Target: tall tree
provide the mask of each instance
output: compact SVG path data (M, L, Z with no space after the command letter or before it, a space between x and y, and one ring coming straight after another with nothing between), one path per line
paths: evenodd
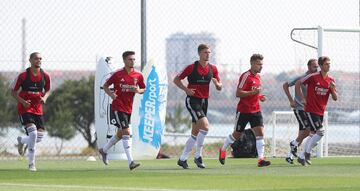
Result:
M166 128L166 132L172 133L176 134L174 136L174 142L177 138L176 133L184 133L191 128L191 120L189 117L185 116L184 115L183 108L184 107L179 104L177 104L174 109L170 112L167 112L166 119L166 123L167 127Z
M0 74L0 124L0 136L6 133L6 128L18 122L16 107L16 101L12 98L10 89L9 85L11 84Z
M63 115L62 117L70 121L66 122L67 126L75 128L84 138L87 142L89 147L96 148L96 140L94 135L94 131L91 127L94 122L94 76L90 76L89 78L83 78L77 81L75 80L68 80L63 83L59 88L52 92L52 96L50 96L46 108L45 116L48 121L55 121L55 119L60 114L56 114L61 111L71 114L71 116ZM61 104L61 110L59 109Z
M68 108L61 104L55 106L58 107L54 109L55 111L49 121L47 122L46 127L49 136L54 137L60 139L60 145L55 145L57 151L57 155L61 155L60 154L62 150L64 141L72 139L76 134L76 130L73 125L74 117L73 113L72 113L71 109Z

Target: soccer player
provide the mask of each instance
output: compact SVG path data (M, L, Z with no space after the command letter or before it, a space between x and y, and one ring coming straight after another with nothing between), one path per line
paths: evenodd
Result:
M323 123L323 117L330 93L333 100L336 101L337 97L336 85L334 78L329 75L330 65L330 58L326 56L318 57L318 63L320 67L321 71L320 72L312 73L297 81L295 87L296 93L300 95L301 99L305 106L305 112L306 112L313 136L309 137L309 143L305 145L305 150L303 151L298 159L298 162L305 166L306 164L311 165L310 154L312 149L316 146L318 141L322 138L324 134ZM307 96L305 97L301 88L302 84L307 86Z
M18 145L18 151L20 155L24 155L24 145L26 144L28 148L28 167L30 171L36 171L35 160L36 143L40 143L44 135L45 128L43 118L43 104L45 104L47 99L50 94L50 76L45 72L41 69L42 59L42 55L38 52L34 52L30 54L29 63L30 61L31 65L25 72L20 73L14 81L11 88L12 96L18 101L17 107L19 116L21 123L25 128L27 136L23 137L17 137Z
M300 76L298 76L288 81L283 84L283 89L289 101L291 108L293 108L294 113L299 124L299 129L297 138L291 141L290 144L290 150L288 155L285 160L289 163L293 165L293 158L298 156L297 155L297 149L305 138L309 135L310 130L309 128L309 124L304 110L304 106L302 102L301 103L301 98L299 94L295 93L295 95L294 100L289 90L289 87L294 86L297 80L298 80L312 73L317 72L318 65L316 59L310 59L307 64L308 69L306 73ZM306 97L306 87L303 85L301 85L302 92L303 92Z
M184 91L187 95L185 103L188 110L192 118L192 128L191 135L188 139L185 145L183 152L178 161L177 164L185 169L188 169L187 158L193 147L196 142L196 151L194 161L196 165L200 168L205 168L202 158L202 150L205 138L208 132L209 128L209 123L206 114L207 114L209 91L209 85L212 80L217 90L221 91L222 85L218 73L217 67L214 65L209 63L209 61L211 50L209 46L205 44L200 44L198 47L199 60L187 66L180 74L175 77L173 81L176 85L178 87ZM180 81L187 77L188 85L186 86Z
M114 112L116 121L116 125L118 128L117 132L109 141L104 147L99 149L104 164L108 166L107 151L120 140L122 139L123 147L125 151L128 161L129 169L132 170L141 165L135 162L132 156L131 149L130 131L129 127L131 114L132 110L133 100L135 93L143 94L145 90L145 86L143 77L142 73L137 71L134 69L135 57L135 52L131 51L125 51L122 55L123 60L125 67L113 73L103 86L104 91L112 98L112 111ZM113 93L109 88L113 84L114 89Z
M235 127L233 133L226 137L223 146L219 150L219 160L222 165L226 164L225 163L226 153L226 149L236 140L240 139L242 133L249 122L252 129L255 134L256 140L256 147L258 155L258 167L269 166L272 162L265 160L264 153L264 138L263 118L261 112L259 101L265 102L266 96L261 94L261 81L259 73L261 72L263 65L263 59L264 57L260 54L253 54L250 59L251 68L240 76L236 92L236 97L239 97L240 99L238 103L237 108Z

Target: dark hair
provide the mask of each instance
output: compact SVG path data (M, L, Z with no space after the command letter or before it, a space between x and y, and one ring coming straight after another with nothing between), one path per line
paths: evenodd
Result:
M135 55L135 52L133 51L126 51L124 53L123 51L122 57L124 61L129 55Z
M33 59L37 54L41 54L38 52L34 52L30 54L30 59Z
M253 54L250 59L250 61L251 63L257 60L263 60L264 57L260 54Z
M330 58L327 56L322 56L318 58L318 64L322 66L325 61L330 61Z
M316 59L312 58L313 59L309 59L307 63L307 66L310 66L312 62L317 61Z
M200 44L198 47L198 52L199 54L201 50L202 51L204 49L210 49L210 46L206 44Z

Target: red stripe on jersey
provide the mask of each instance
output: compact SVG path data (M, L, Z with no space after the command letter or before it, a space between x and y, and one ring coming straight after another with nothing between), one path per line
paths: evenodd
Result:
M240 88L241 89L244 85L248 76L249 76L250 72L249 70L248 72L244 73L244 77L243 75L241 82L239 84L238 88Z

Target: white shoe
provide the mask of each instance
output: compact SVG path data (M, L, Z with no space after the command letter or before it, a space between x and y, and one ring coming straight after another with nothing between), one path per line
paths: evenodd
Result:
M34 172L38 171L37 170L34 164L30 164L29 167L29 171Z
M103 163L106 165L108 165L109 162L107 158L107 153L104 152L103 148L101 148L100 147L99 152L102 158Z
M17 143L18 151L19 155L23 156L24 154L24 145L21 141L22 137L18 136L17 139L18 145Z

